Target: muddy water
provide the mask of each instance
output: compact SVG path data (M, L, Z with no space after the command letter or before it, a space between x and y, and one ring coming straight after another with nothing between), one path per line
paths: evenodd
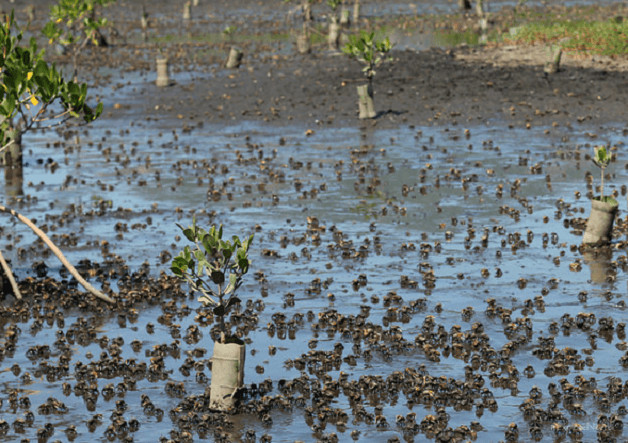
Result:
M564 223L589 214L585 173L599 174L587 157L593 144L618 144L619 161L611 165L607 192L620 189L626 170L623 155L625 123L608 122L604 127L573 126L513 128L498 120L446 127L405 126L387 131L369 125L334 129L315 121L284 126L247 121L216 125L178 118L171 110L156 120L136 115L133 121L108 115L72 135L34 134L26 137L25 198L7 202L46 227L73 263L86 259L100 264L116 253L134 271L147 264L153 277L168 271L169 258L182 246L175 223L187 225L195 214L199 224L224 223L227 234L257 233L251 252L253 267L240 296L260 305L258 325L247 334L246 385L272 382L268 396L280 395L280 383L302 377L315 388L330 380L388 379L413 371L463 382L470 363L439 350L440 362L415 343L431 318L446 331L471 331L475 322L482 323L490 347L506 356L510 342L523 341L510 355L517 389L492 385L489 368L477 368L498 408L481 407L482 399L475 397L469 409L447 405L449 428L480 422L477 441L503 441L509 423L517 423L521 442L531 437L521 406L535 385L544 392L538 406L547 410L550 400L548 384L594 378L602 391L613 377L627 378L620 363L624 338L617 334L592 340L598 328L560 327L583 313L625 322L624 297L628 282L622 266L626 258L624 249L613 250L610 258L585 256L577 250L582 235ZM5 355L0 367L0 419L11 425L0 441L34 440L47 423L54 427L50 439L69 440L64 431L75 424L78 441L116 439L105 433L120 400L126 402L125 420L138 419L140 430L126 433L136 441L154 442L159 437L181 440L175 420L182 397L203 394L212 373L206 368L186 374L180 370L189 352L202 347L209 352L195 360L205 363L212 351L207 327L199 342L183 340L175 331L185 335L201 308L193 297L175 302L193 309L175 318L176 329L161 322L162 306L142 306L137 320L72 311L65 314L65 324L17 322L20 332L15 352ZM330 400L330 407L347 411L346 425L321 421L313 393L290 408L272 408L269 418L251 412L229 417L224 438L236 442L253 432L258 440L265 433L275 441L320 441L334 433L342 441L414 440L396 425L397 417L416 412L417 424L437 414L437 405L411 401L403 392L363 390L361 400L367 419L343 389ZM93 410L74 391L64 392L63 384L77 385L77 365L97 361L105 349L98 341L123 337L120 357L150 364L154 346L177 343L180 351L164 357L167 380L140 379L126 393L121 389L122 377L96 379L100 395ZM60 330L66 333L82 317L94 322L96 337L88 345L73 344L68 374L54 380L38 375L43 361L57 364L60 352L51 345L51 355L33 359L28 351L35 346L54 343ZM43 258L33 235L22 226L6 220L0 243L20 279L35 274L30 265ZM599 415L611 416L627 403L622 396L606 408L589 393L578 399L587 414L571 414L562 402L557 407L567 419L565 427L581 424L584 442L595 440ZM130 73L121 82L131 84L118 92L101 91L107 109L143 103L145 93L156 93L151 74ZM555 350L575 349L583 360L590 354L593 363L560 375L548 373L549 361L536 356L540 339L554 338ZM353 318L365 312L368 324L351 332L372 328L375 341L358 340L359 344L322 321L333 313ZM324 369L299 363L313 352L340 350L341 363ZM489 313L489 298L500 308L512 310L511 323L527 317L532 329L504 332L509 323ZM364 2L365 15L407 13L405 4L388 2L385 12L374 2ZM456 2L438 3L431 10L421 1L411 13L452 12ZM39 408L54 396L68 408L47 415ZM278 312L295 321L291 334L278 333ZM148 395L164 417L145 413L141 395ZM173 76L180 85L202 79L202 74L178 73ZM60 278L60 267L54 257L46 257L50 277ZM176 395L166 389L166 382L182 382L186 392ZM15 391L30 403L13 408L8 397ZM378 337L377 327L401 335L391 342ZM22 431L13 423L28 416L32 410L35 420ZM541 427L544 441L553 441L551 419ZM6 345L5 334L15 323L2 324L1 345ZM390 314L411 307L404 318L390 319ZM92 428L87 424L99 413L103 422ZM622 194L620 218L626 219L626 202ZM114 397L104 396L110 384L114 387ZM142 344L136 351L129 344L135 339ZM414 441L428 438L423 430ZM393 345L406 340L405 350Z
M548 362L532 355L539 337L555 336L555 348L589 349L588 334L576 328L570 333L550 332L550 324L568 313L572 318L583 312L622 321L627 278L619 266L611 282L606 280L604 260L584 258L574 247L582 240L562 220L588 216L585 172L598 173L585 157L593 143L621 143L622 125L610 123L605 127L509 128L498 121L446 128L409 126L388 130L296 125L284 127L244 121L225 126L193 123L184 131L181 119L127 122L108 117L68 138L62 147L50 146L48 134L29 136L24 191L37 197L20 208L39 223L71 207L72 216L55 233L80 232L78 244L62 248L71 260L102 260L101 249L93 245L104 241L134 269L147 262L154 275L169 268L161 257L176 253L176 222L187 225L195 212L200 223L224 223L229 234L257 232L252 252L252 273L263 272L267 282L260 286L252 277L242 289L242 298L264 302L257 329L250 332L246 366L246 384L272 380L275 390L280 380L314 374L296 369L293 362L311 350L330 351L342 343L342 357L357 357L326 372L334 380L344 373L352 381L368 375L384 377L411 368L464 381L466 363L450 355L431 362L420 348L387 354L376 346L367 355L356 353L351 338L317 327L320 313L335 311L348 317L370 306L369 322L397 327L405 340L412 344L429 314L448 331L456 324L467 332L475 321L483 324L493 349L500 350L509 340L500 319L486 316L487 298L512 311L512 319L524 317L525 303L540 295L546 307L526 310L532 326L530 341L510 356L519 373L518 391L490 386L487 373L481 371L499 406L495 412L446 408L451 428L480 421L479 441L500 440L510 422L518 423L522 439L529 435L519 407L533 386L545 387L563 377L544 374ZM0 441L34 438L38 429L51 422L59 439L69 424L76 424L80 439L106 440L105 430L121 396L98 400L96 411L88 411L80 397L62 394L62 382L74 383L72 375L51 382L33 377L29 383L7 370L16 364L33 375L39 363L25 357L30 346L55 341L56 325L31 333L29 324L18 324L22 331L15 354L2 362L0 416L9 423L24 416L25 409L11 410L6 399L12 388L29 398L33 412L51 396L63 400L69 412L58 415L35 415L35 423L19 435L12 427ZM363 405L370 414L380 405L388 427L354 419L348 398L340 392L332 407L346 410L350 417L344 428L331 423L312 431L304 407L272 411L272 425L251 414L232 417L228 438L237 440L250 430L272 436L273 441L310 441L335 432L342 441L349 441L353 430L366 442L404 436L395 424L396 416L416 412L417 423L435 411L435 407L408 404L403 394L382 400L364 395ZM173 424L168 414L181 400L165 392L164 383L142 380L123 397L128 407L124 417L140 420L140 432L130 433L136 441L155 441L155 436L169 437ZM173 340L170 329L157 321L162 309L148 306L134 323L119 324L116 318L99 320L98 335L124 338L122 357L148 361L145 350ZM573 384L575 376L595 377L602 388L613 375L624 379L617 338L608 341L598 339L593 364L564 376ZM200 343L180 342L181 356L165 358L170 380L184 383L187 395L203 393L206 385L178 371L188 350L211 347L206 333ZM4 230L22 238L7 255L23 279L38 255L30 251L19 261L17 247L29 248L34 239L21 227L9 223ZM385 297L392 292L401 297L398 308L418 299L422 307L403 321L388 321ZM575 417L565 413L571 423L581 423L586 441L595 438L599 410L590 397L583 400L587 415ZM278 311L290 319L299 312L306 317L291 336L281 337L268 331ZM70 366L89 362L101 353L100 345L76 346ZM161 421L142 412L140 394L146 394L166 413ZM610 191L623 181L625 160L611 166ZM103 415L103 424L90 433L85 423L97 412ZM195 323L192 315L178 319L182 332ZM122 382L121 378L98 380L98 388ZM47 259L52 277L60 271L53 257ZM142 341L142 350L136 353L128 345L134 339ZM60 164L54 172L45 166L50 157ZM522 375L527 365L536 369L533 378ZM624 251L613 251L612 261L625 257ZM621 217L625 218L625 199L620 197ZM544 438L551 439L551 428L543 427ZM154 334L146 331L147 323L156 324ZM193 298L187 301L194 310L200 306ZM278 348L275 356L269 356L269 345ZM72 324L77 317L69 315L65 324ZM612 413L625 401L612 404ZM87 215L94 207L100 216ZM404 277L417 283L401 284ZM547 406L547 391L541 405Z

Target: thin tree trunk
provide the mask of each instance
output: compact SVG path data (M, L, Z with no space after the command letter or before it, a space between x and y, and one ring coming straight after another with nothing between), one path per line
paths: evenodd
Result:
M76 280L88 291L95 296L110 303L116 302L110 297L95 289L92 285L82 278L76 269L65 257L56 245L51 241L49 237L27 218L14 210L0 205L0 211L15 216L20 221L28 226L37 236L41 238L44 242L57 257Z

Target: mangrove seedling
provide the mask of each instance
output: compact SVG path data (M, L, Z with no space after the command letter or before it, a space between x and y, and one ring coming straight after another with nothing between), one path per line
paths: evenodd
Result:
M617 204L617 201L612 197L608 196L604 196L604 184L605 168L609 165L611 158L608 154L605 146L595 146L594 149L594 153L593 162L600 168L601 172L601 184L600 186L601 190L600 201L607 203L612 203Z
M372 118L376 115L373 102L373 79L376 73L375 68L385 61L392 58L386 58L386 54L393 48L388 37L381 39L376 39L374 32L361 31L359 35L353 35L349 36L349 42L343 47L343 52L351 58L354 58L361 62L364 66L362 70L368 82L367 85L358 86L359 106L359 119Z
M240 49L233 45L234 37L237 30L237 26L231 25L227 25L222 32L223 39L227 42L232 43L225 66L229 69L239 68L243 57L243 53Z
M611 196L604 196L604 180L605 170L611 161L611 157L604 146L595 146L594 151L593 161L601 170L601 192L599 197L593 197L591 204L592 204L591 213L588 219L583 238L583 244L591 246L602 246L611 243L613 226L615 217L618 211L618 203L616 199Z
M77 59L79 55L90 42L95 46L107 46L107 41L102 32L106 27L110 26L110 22L100 14L100 8L116 1L114 0L59 0L57 4L52 5L50 9L50 21L43 27L43 33L49 40L50 45L57 44L69 52L72 58L74 75L76 79Z
M228 339L225 321L225 317L240 300L234 295L242 283L244 275L248 272L250 262L248 256L248 250L253 239L253 235L242 241L235 234L230 241L222 239L223 233L222 225L217 229L214 225L207 231L197 226L194 219L192 226L185 228L177 224L187 239L194 244L193 247L187 246L172 261L171 269L173 274L187 281L192 290L201 294L198 300L206 306L211 307L214 315L219 319L220 337L220 342L225 343Z
M233 35L234 35L237 30L237 26L232 25L228 25L223 29L222 34L224 39L227 40L231 40Z

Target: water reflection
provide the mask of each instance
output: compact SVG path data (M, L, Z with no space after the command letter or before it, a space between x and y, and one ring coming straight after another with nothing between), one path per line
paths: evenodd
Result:
M23 195L23 167L22 146L18 143L14 143L8 146L3 154L2 163L4 165L5 179L5 195L8 197L15 197Z
M585 251L583 254L585 264L589 266L591 281L598 284L609 283L615 281L609 273L611 268L612 250L609 248L598 248Z

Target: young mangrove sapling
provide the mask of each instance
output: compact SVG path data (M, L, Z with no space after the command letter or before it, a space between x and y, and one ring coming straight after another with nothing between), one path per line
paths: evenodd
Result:
M249 268L248 250L253 239L253 234L242 242L235 234L230 241L222 239L223 231L222 225L218 228L212 226L208 232L197 226L194 219L192 226L185 228L177 224L187 239L195 245L191 248L187 245L177 257L173 259L171 269L174 274L188 282L192 290L200 293L199 301L211 308L214 314L219 320L220 336L220 343L226 343L229 338L226 331L225 317L240 300L235 294Z
M618 211L618 203L616 199L611 196L604 196L604 180L605 170L611 161L611 157L604 146L596 146L594 150L593 162L601 169L601 192L599 197L593 197L591 204L591 212L587 222L585 231L583 237L583 244L590 246L603 246L608 245L611 241L614 222L615 217Z
M381 39L376 39L374 32L361 31L359 35L353 35L349 36L349 41L343 49L343 52L351 58L355 58L365 65L362 70L368 82L367 85L358 86L359 106L359 118L372 118L376 115L373 102L373 79L376 73L375 68L385 61L393 60L385 55L393 48L388 37Z

